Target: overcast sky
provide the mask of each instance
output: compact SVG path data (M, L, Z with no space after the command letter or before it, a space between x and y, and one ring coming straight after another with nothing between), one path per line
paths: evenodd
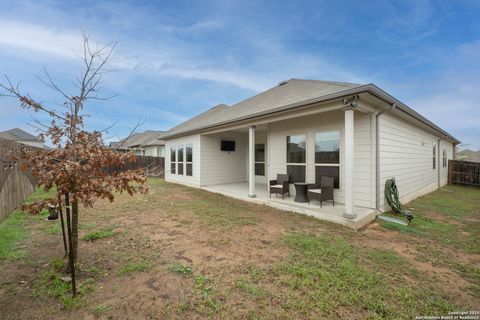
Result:
M87 109L93 116L87 120L90 128L100 129L116 123L111 132L122 138L139 119L145 120L142 129L165 130L219 103L232 104L275 85L282 80L292 78L332 80L359 83L374 83L425 116L474 149L480 149L480 1L470 1L278 1L143 1L12 1L0 0L0 74L7 74L14 82L21 81L21 89L49 105L54 106L63 101L37 79L45 67L62 87L73 93L72 83L79 74L81 62L75 54L81 52L81 31L86 28L95 43L103 44L113 40L119 41L111 66L114 71L106 75L103 88L105 95L117 94L115 99L90 104ZM18 127L34 132L26 123L31 122L30 115L19 108L15 100L3 98L0 102L0 130Z

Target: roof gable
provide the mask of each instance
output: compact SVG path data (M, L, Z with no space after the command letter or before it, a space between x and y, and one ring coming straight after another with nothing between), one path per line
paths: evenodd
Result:
M111 142L110 145L111 148L118 148L124 150L129 149L127 148L138 146L153 145L162 144L153 142L160 138L164 135L165 131L160 131L148 130L140 133L135 133L133 134L125 140L123 139L117 142Z
M8 130L1 132L0 133L0 137L6 139L6 140L19 141L33 141L42 142L39 138L19 128L16 128Z

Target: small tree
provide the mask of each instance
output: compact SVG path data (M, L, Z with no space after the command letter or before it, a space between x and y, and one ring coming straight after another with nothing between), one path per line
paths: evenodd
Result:
M47 71L45 84L59 93L65 100L61 112L51 108L25 94L21 93L18 85L14 86L6 75L6 83L0 85L5 92L0 95L13 97L18 99L22 108L36 112L44 112L52 119L48 125L35 120L40 127L42 139L48 138L54 146L53 150L35 149L25 149L14 155L21 161L23 170L29 170L36 179L38 184L48 191L56 186L56 193L54 197L35 202L24 208L35 215L50 204L65 205L69 238L69 270L72 277L72 294L76 293L75 278L75 266L78 254L78 240L79 206L91 207L97 199L107 199L112 203L116 192L127 192L131 195L137 192L142 193L147 191L145 174L143 170L111 171L106 168L120 167L127 162L135 161L135 155L131 153L120 153L105 146L102 137L102 131L87 132L84 128L84 109L87 102L92 99L103 100L96 94L99 90L106 65L115 47L115 42L99 49L92 49L87 35L83 34L83 58L84 67L77 85L78 91L76 95L67 94L52 80Z

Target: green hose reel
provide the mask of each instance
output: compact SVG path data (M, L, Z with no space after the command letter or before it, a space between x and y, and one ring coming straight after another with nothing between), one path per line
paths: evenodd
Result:
M391 179L387 179L385 185L385 197L388 203L392 209L395 214L401 215L406 217L410 223L413 218L412 212L406 209L404 205L400 202L398 189L395 183L395 178L392 177Z

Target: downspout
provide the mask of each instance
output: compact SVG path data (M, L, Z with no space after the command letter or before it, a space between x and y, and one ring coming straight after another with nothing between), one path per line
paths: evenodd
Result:
M441 186L441 180L440 163L440 157L444 158L443 157L443 151L441 154L440 147L440 143L441 139L437 139L437 151L438 149L437 156L437 176L438 188L442 187Z
M380 151L379 144L380 146L379 127L379 120L380 116L386 112L392 112L396 107L395 103L391 104L389 109L385 111L377 112L375 117L376 135L375 140L376 138L376 149L375 147L376 155L376 162L375 160L376 168L376 209L379 213L380 211L380 160L379 162L380 156Z
M270 162L271 164L270 155L270 123L268 123L267 126L267 131L266 148L267 152L266 156L267 160L266 165L266 176L267 192L271 191L270 190L270 182L269 184L270 178Z

